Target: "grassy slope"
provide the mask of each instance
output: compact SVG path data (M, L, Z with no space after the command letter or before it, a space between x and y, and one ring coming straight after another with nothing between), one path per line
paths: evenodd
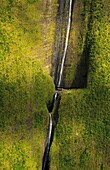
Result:
M109 10L108 6L109 2L108 0L97 0L92 2L91 6L91 10L89 23L88 28L86 46L86 55L89 55L89 65L88 84L87 89L83 89L66 91L62 94L61 99L60 106L58 112L59 117L57 126L56 127L54 140L52 144L50 156L50 169L53 170L81 170L90 170L106 170L110 169L110 124L109 126L110 118L110 81L109 74L110 70L109 41L110 40L108 35L110 26L109 28L108 18Z
M0 134L1 138L0 143L0 169L12 169L17 170L32 169L32 170L36 169L40 170L41 169L44 147L46 136L47 124L48 116L47 105L52 99L54 91L54 87L53 83L51 79L48 75L44 73L41 67L42 61L40 54L42 43L40 27L40 17L43 12L43 6L42 2L33 0L24 0L18 1L6 0L0 1L0 15L1 13L0 22L1 22L0 29L0 82L0 130L1 130ZM45 53L41 54L45 56Z

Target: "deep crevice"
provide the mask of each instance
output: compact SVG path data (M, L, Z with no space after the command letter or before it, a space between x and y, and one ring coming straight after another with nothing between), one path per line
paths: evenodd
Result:
M63 55L63 53L65 45L66 31L67 31L68 19L69 7L68 9L69 4L69 0L64 1L60 0L58 0L58 4L59 4L57 12L56 23L56 24L55 41L53 49L54 53L53 52L52 64L52 68L51 75L53 78L55 86L57 87L59 76L58 76L60 71L61 63ZM74 2L76 1L73 0L72 3L72 7L71 11L73 11ZM71 20L72 22L72 18L71 16Z
M69 89L75 88L78 89L87 88L88 80L89 63L90 55L90 44L88 44L88 30L90 30L91 16L91 14L88 19L87 28L86 32L87 32L85 36L85 46L82 54L81 57L79 64L77 65L75 78L74 79L72 83L70 88ZM92 9L92 0L90 6L90 12ZM67 87L66 89L68 89Z
M64 85L61 80L60 86L58 85L60 69L62 63L64 64L62 61L63 53L63 51L65 47L65 38L67 34L66 33L67 26L64 22L64 19L66 19L66 13L69 13L68 8L66 6L69 1L64 2L60 0L58 0L59 5L57 13L56 26L55 44L54 54L52 63L53 69L52 78L53 76L54 83L56 87L57 91L59 91L63 89L71 89L75 88L76 89L83 88L87 88L87 83L88 65L89 65L88 63L89 59L84 55L88 52L88 48L87 50L86 46L81 57L79 65L77 65L76 72L77 73L76 76L73 81L72 85L69 87L65 88L65 85ZM50 141L48 146L48 141L47 143L44 154L43 159L43 165L42 170L49 170L50 163L49 154L50 148L53 140L54 134L54 129L58 122L58 110L60 102L58 102L56 108L55 106L54 115L54 124L56 125L52 125L52 127L51 136ZM55 103L56 105L57 98L55 97L56 93L58 94L58 92L57 92L56 92L53 97L53 102L49 105L48 106L49 113L52 113ZM73 13L74 5L75 1L72 1L72 6L71 13ZM80 75L81 71L81 68L84 72L84 73ZM72 21L72 14L71 16L71 23ZM71 24L70 26L70 32L71 30ZM48 135L49 133L49 128L48 130ZM66 7L67 9L67 11L66 12ZM63 6L63 10L62 8ZM65 28L64 26L65 24ZM68 35L67 37L69 37ZM61 88L58 88L59 87Z
M56 91L53 97L53 100L51 104L50 105L49 107L48 105L48 110L51 115L53 111L53 116L52 121L53 119L52 129L50 141L49 145L47 141L47 143L45 148L45 152L44 153L42 163L43 161L42 166L42 170L49 170L50 166L50 160L49 153L51 145L53 140L54 134L54 129L58 121L58 110L60 102L60 96L59 91ZM48 125L47 139L48 139L49 133L49 127ZM55 98L56 93L57 95Z
M85 46L81 56L78 55L77 57L80 57L80 61L79 61L75 64L77 65L75 70L73 70L73 80L71 79L72 80L68 83L66 82L65 84L65 81L69 81L65 79L65 70L69 68L67 67L66 69L66 60L68 60L69 56L71 57L71 53L70 55L69 53L69 49L67 49L67 56L64 65L64 70L63 72L61 86L59 87L66 89L71 89L76 88L74 89L80 88L78 89L87 88L88 71L89 67L89 56L88 52L89 50L87 46L87 35L84 36L86 36L85 41ZM53 73L50 74L53 76L53 77L56 88L57 88L58 78L60 68L61 64L62 53L62 49L64 49L64 43L65 35L63 38L62 27L63 21L65 17L65 10L64 8L63 11L64 17L63 15L62 17L62 13L60 10L62 10L60 6L62 4L63 7L67 6L66 5L66 3L64 4L61 3L61 0L59 0L59 5L57 17L56 24L55 42L55 48L53 50L54 52L53 59L52 63ZM75 3L78 3L74 0L72 2L72 14L75 7ZM89 21L90 23L90 18L88 20L87 27L87 31L88 33ZM73 16L71 16L71 24L73 20ZM59 26L60 17L62 22ZM65 30L66 28L66 24L64 28ZM70 31L71 33L71 29L70 27ZM72 74L72 70L71 73L69 74ZM70 66L69 70L71 68ZM71 34L70 37L71 39ZM89 5L91 6L91 4ZM91 7L90 8L91 11ZM74 25L73 26L74 28ZM58 42L59 41L61 42ZM71 63L70 64L71 66Z

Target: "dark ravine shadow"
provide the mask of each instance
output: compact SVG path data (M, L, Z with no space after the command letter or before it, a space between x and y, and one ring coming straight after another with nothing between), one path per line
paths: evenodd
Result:
M77 66L76 70L76 74L74 79L71 85L71 88L87 88L88 80L89 65L90 55L90 45L92 45L88 43L88 30L92 29L91 28L91 23L90 25L91 21L91 17L93 16L90 15L88 20L86 36L85 41L85 46L81 57L80 62ZM91 0L90 9L90 14L92 10L92 2Z
M73 11L76 0L73 0L72 3L72 8L71 11L73 15ZM71 24L73 21L73 16L71 14ZM71 30L70 29L70 31L71 31Z
M91 23L92 15L90 15L88 20L86 36L85 41L85 46L81 57L80 62L77 66L76 70L76 74L74 79L71 85L71 88L87 88L88 80L89 65L90 55L90 47L91 45L88 40L88 32L91 28ZM91 0L90 9L90 14L92 10L92 2Z
M50 143L49 146L47 142L45 149L45 151L43 156L42 165L42 170L49 170L50 168L50 159L49 154L51 145L53 141L54 135L54 129L58 121L58 111L60 103L60 99L61 99L60 95L57 91L58 95L55 102L54 104L54 98L55 94L53 97L53 100L49 108L48 107L49 113L51 113L52 116L53 114L52 119L53 124L52 127L52 131L51 136ZM46 140L47 138L48 140L49 128L48 126L47 136Z
M51 76L53 77L54 83L57 89L58 79L59 81L59 76L58 76L60 71L62 58L65 45L65 41L67 26L67 22L68 22L67 18L69 10L68 5L69 7L69 0L64 1L64 2L60 0L58 2L59 6L57 12L56 23L55 40L53 50L52 65ZM75 2L75 0L73 0L72 3L72 8L71 10L73 14L73 12ZM61 83L61 87L64 88L63 83ZM71 16L71 24L72 22L72 14ZM71 30L71 25L70 27L70 32Z
M49 162L50 162L50 159L49 158L50 147L51 147L51 144L53 139L53 125L52 125L52 134L51 134L50 143L49 144L48 143L46 143L45 151L44 151L43 159L42 159L42 170L49 170L50 164ZM47 137L46 137L46 140L48 139L48 136L49 136L49 126L48 126L48 130L47 130ZM47 141L46 142L47 142Z
M56 103L55 110L53 112L53 123L52 132L50 145L50 149L51 149L52 141L53 143L55 129L57 125L59 116L58 113L58 111L60 103L61 96L59 95L58 99ZM48 152L48 154L47 163L45 169L45 170L49 170L50 168L50 157ZM49 151L50 153L50 150Z
M58 4L59 4L57 12L56 23L56 27L55 25L56 30L55 32L55 36L54 40L55 38L53 49L53 53L52 62L51 60L52 66L51 75L53 78L55 86L57 87L58 81L59 79L59 75L58 77L60 71L61 63L63 55L63 53L65 45L65 40L67 29L68 20L69 4L69 0L61 1L63 0L58 0ZM75 0L73 0L72 5L72 11L73 13L73 9L75 1ZM72 20L72 15L71 17L71 22ZM70 29L71 31L71 28Z
M45 148L44 156L43 157L43 161L41 162L44 162L46 156L47 159L46 160L45 169L43 164L42 169L43 170L49 170L49 152L47 155L46 150L48 148Z
M85 53L84 51L84 55L81 56L80 62L77 66L76 70L75 77L71 85L71 88L87 88L87 77L89 65L89 59L88 55L86 56L85 57Z
M82 55L80 59L80 63L77 65L75 78L74 79L71 85L72 86L66 89L81 88L87 88L87 81L89 65L89 47L87 43L88 39L88 34L86 34L85 47L83 51ZM61 25L61 28L56 29L56 31L60 30L60 34L59 31L55 38L55 46L53 59L52 64L53 68L54 67L51 74L54 80L56 87L57 89L57 84L59 72L59 68L61 64L61 57L62 51L61 52L60 49L61 46L61 50L65 49L64 48L65 40L64 36L63 39L62 39L62 35L65 35L65 32L62 33L62 31L63 27ZM47 106L49 111L49 114L51 112L55 113L53 115L54 123L52 126L52 131L49 146L47 142L43 158L43 165L42 170L49 170L50 166L50 162L49 153L51 145L53 140L54 134L54 129L57 125L59 116L58 113L58 111L60 103L60 96L55 102L55 106L54 103L54 96L53 98L53 102L51 103ZM61 0L58 0L59 5L58 11L58 13L56 23L56 27L59 26L59 15L63 12L64 14L64 11L62 11L62 6L60 6L60 5L64 5L63 6L64 9L66 5L65 3L62 4L61 2ZM73 1L72 6L72 11L73 13L73 9L75 1ZM90 17L88 23L88 29L90 25ZM64 84L60 86L63 88L64 88ZM61 39L63 42L64 43L61 43ZM64 19L63 17L61 21ZM48 128L48 132L49 134L49 130ZM60 10L61 7L61 12ZM48 133L47 136L48 138ZM45 166L44 164L45 161ZM58 39L58 43L57 41ZM88 33L88 30L87 31Z
M91 45L88 40L88 33L91 28L91 16L92 18L91 14L88 19L87 27L87 31L85 37L85 43L83 51L81 56L80 59L79 63L77 65L75 72L75 78L73 80L72 84L71 84L67 87L65 86L65 82L62 83L62 87L65 89L78 89L87 88L88 80L89 65L90 55L90 47ZM91 0L90 9L90 14L92 10L92 2ZM64 74L63 75L64 77Z
M54 125L54 129L55 128L58 122L59 117L58 112L59 107L60 105L61 95L59 94L58 100L57 100L55 108L53 113L53 117L54 123L53 121Z

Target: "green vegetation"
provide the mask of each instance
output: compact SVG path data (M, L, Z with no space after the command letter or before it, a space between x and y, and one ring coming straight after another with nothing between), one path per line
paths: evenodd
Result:
M48 112L47 108L52 100L54 89L54 85L49 75L51 68L51 60L54 40L55 24L55 20L57 7L56 0L49 1L33 0L2 0L0 3L0 59L0 138L0 169L12 170L41 170L43 153L44 152L48 120ZM97 0L93 1L89 0L75 1L73 15L73 21L79 21L72 27L71 31L68 54L71 65L71 70L69 70L64 73L67 81L64 82L71 84L76 73L76 69L75 64L79 64L81 59L88 59L88 65L89 67L87 81L87 88L83 89L65 90L61 93L61 99L58 114L58 123L55 127L54 139L52 145L50 155L50 170L109 170L110 168L110 110L110 80L109 75L110 69L109 46L110 42L109 33L110 26L108 21L109 15L109 0ZM76 16L80 10L81 15Z
M48 113L47 106L53 97L54 90L54 86L52 80L43 70L41 66L42 62L39 57L39 49L41 49L42 43L40 27L41 14L44 12L41 8L42 2L38 1L30 1L24 0L16 1L8 0L4 0L0 2L0 15L1 13L0 22L1 22L0 29L0 132L0 169L12 170L33 170L37 169L40 170L42 165L42 159L45 146L46 133L47 129L48 121Z
M56 126L54 140L52 144L50 156L50 170L65 170L69 169L73 170L109 170L110 168L110 123L109 125L110 119L110 80L109 76L110 70L110 62L109 49L110 39L109 34L110 28L108 20L109 11L108 7L109 1L107 0L95 0L97 1L92 1L90 11L90 16L88 24L86 43L85 55L88 55L89 59L89 69L88 76L87 89L73 90L66 91L66 89L62 95L60 105L58 112L59 117L58 122Z

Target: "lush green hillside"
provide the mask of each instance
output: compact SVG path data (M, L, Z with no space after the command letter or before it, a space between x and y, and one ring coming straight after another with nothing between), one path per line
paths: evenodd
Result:
M54 85L52 79L49 75L51 71L55 31L55 26L57 6L57 0L1 0L0 4L0 83L0 134L1 138L0 143L0 169L12 170L41 170L43 153L44 151L47 131L48 119L48 112L47 107L52 100L54 92ZM62 90L61 97L57 118L58 116L58 122L55 127L55 132L50 154L50 170L109 170L110 168L110 114L110 80L109 76L110 68L109 46L110 42L109 34L110 28L108 20L109 16L109 0L97 0L93 1L89 0L78 1L74 1L71 31L64 73L64 85L68 87L73 87L74 79L78 73L79 78L77 83L79 83L77 87L85 87L85 89ZM82 65L79 68L80 61Z
M16 1L10 0L4 0L0 2L0 24L1 22L0 29L0 131L1 129L0 136L0 169L8 169L20 170L29 169L34 170L36 169L40 170L42 165L42 159L45 146L46 134L48 122L48 113L47 106L52 99L54 91L54 86L51 78L43 71L42 66L43 55L46 55L43 51L42 32L41 22L45 7L41 1L27 0Z
M51 149L50 158L50 169L53 170L87 170L109 170L110 168L110 122L110 85L110 79L109 75L110 71L110 57L109 52L110 39L109 35L110 27L108 19L109 15L109 0L97 0L95 1L91 1L90 14L87 31L84 54L88 55L89 61L89 65L87 81L87 88L83 89L65 90L61 96L61 100L60 105L58 112L59 117L58 120L58 124L56 125L55 134ZM90 5L90 1L85 1L89 3ZM86 16L86 10L85 13Z

